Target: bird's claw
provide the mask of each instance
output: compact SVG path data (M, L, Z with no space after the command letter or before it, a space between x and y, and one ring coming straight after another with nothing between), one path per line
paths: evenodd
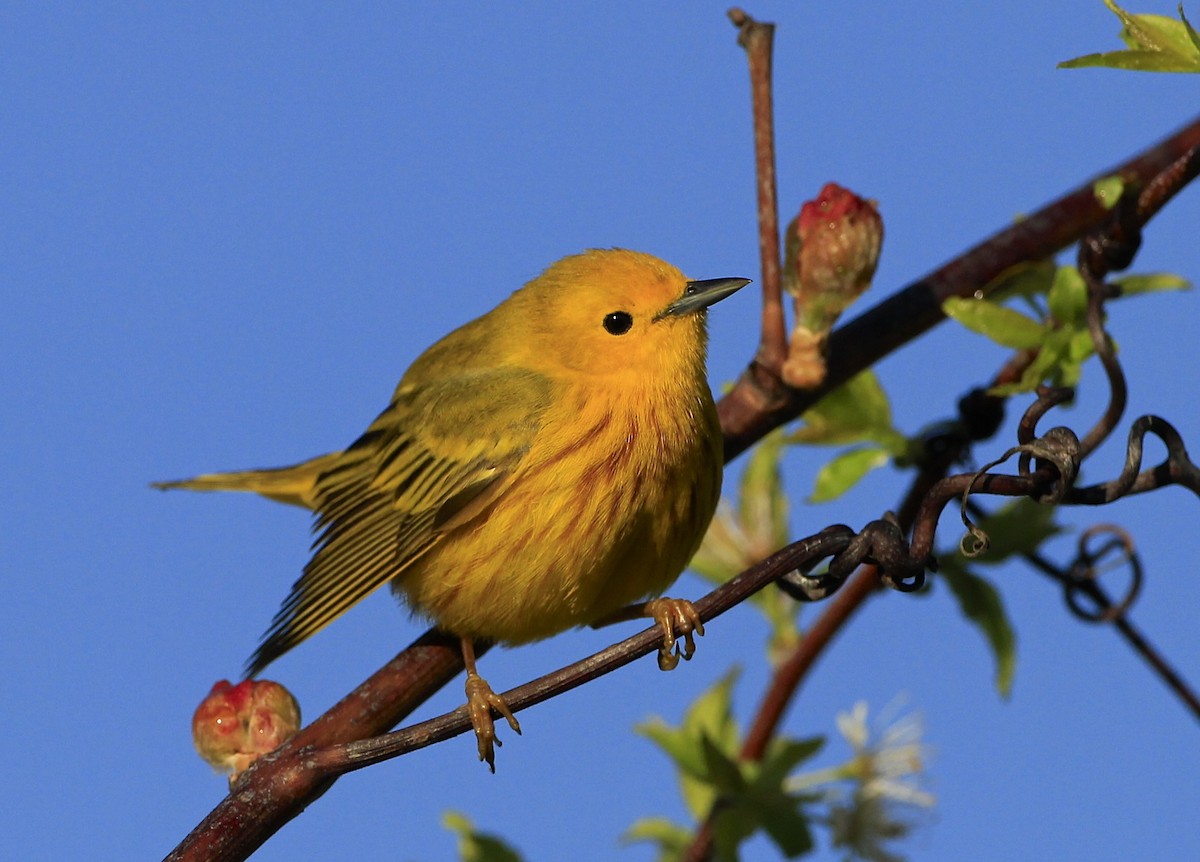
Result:
M495 773L494 756L494 746L502 746L502 742L496 735L492 713L493 709L507 720L508 724L518 734L522 733L520 726L504 698L494 693L489 684L476 673L468 672L466 682L466 691L468 712L477 740L479 760L487 763L491 772Z
M686 661L691 659L695 651L693 633L704 636L704 628L699 614L690 601L683 599L659 598L647 602L645 606L645 614L653 618L664 633L658 656L658 663L660 670L667 671L672 670L678 665L680 658Z

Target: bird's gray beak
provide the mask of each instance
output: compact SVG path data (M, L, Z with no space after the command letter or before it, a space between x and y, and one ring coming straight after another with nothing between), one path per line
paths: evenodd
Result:
M655 316L655 320L670 317L691 314L702 310L731 295L752 281L750 279L740 278L718 278L714 279L687 282L683 296L669 305Z

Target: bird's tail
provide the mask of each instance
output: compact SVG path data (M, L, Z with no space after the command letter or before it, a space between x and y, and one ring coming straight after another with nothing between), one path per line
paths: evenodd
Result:
M307 461L287 467L203 474L189 479L151 483L151 487L164 490L179 489L198 491L231 491L252 492L276 501L311 509L316 506L316 481L320 475L334 465L342 453L335 452L316 457Z

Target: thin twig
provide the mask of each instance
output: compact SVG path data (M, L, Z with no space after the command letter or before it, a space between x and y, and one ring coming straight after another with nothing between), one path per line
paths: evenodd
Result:
M841 552L854 534L847 528L831 528L784 548L710 592L694 604L703 622L707 622L739 604L751 595L785 574ZM504 693L503 697L515 713L609 673L657 650L662 644L662 631L656 626L652 626L591 656ZM393 733L339 747L347 755L344 764L338 764L340 772L362 768L468 731L471 727L466 708L461 707L451 713ZM338 750L329 753L336 758Z
M465 732L472 727L465 708L387 735L369 732L356 742L342 739L355 724L344 724L358 714L372 727L381 712L394 712L389 703L406 699L397 694L381 699L369 690L370 680L330 711L340 716L314 732L311 727L321 725L328 715L258 762L239 778L228 797L167 857L168 862L232 862L246 858L281 827L327 789L341 775ZM844 550L853 534L848 528L831 528L780 550L694 603L704 622L730 609L782 575ZM609 648L504 694L514 713L601 676L654 651L661 643L661 631L653 626ZM461 667L461 659L449 664L443 654L453 641L430 631L392 663L416 663L416 670L437 665L452 677ZM380 672L389 685L401 678L399 674L386 674L387 668ZM415 656L426 649L439 653L423 660ZM312 740L330 738L324 745Z
M756 21L739 8L728 11L729 18L739 30L738 41L747 53L751 85L757 200L762 300L762 330L756 361L766 369L778 375L786 357L787 347L786 323L783 309L772 92L772 56L774 24Z
M1200 699L1183 678L1126 615L1121 614L1110 621L1126 641L1146 662L1150 668L1196 718L1200 721ZM1045 575L1064 587L1075 582L1070 573L1035 551L1021 553L1021 557L1035 570ZM1115 606L1107 592L1094 578L1088 578L1081 586L1100 611L1106 611ZM972 516L981 519L987 516L982 508L972 502Z

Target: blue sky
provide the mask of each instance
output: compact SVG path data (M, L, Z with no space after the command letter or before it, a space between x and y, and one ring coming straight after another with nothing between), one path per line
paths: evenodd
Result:
M0 361L3 367L4 571L0 617L9 780L0 793L0 831L11 859L158 859L223 796L223 783L190 750L189 715L214 680L237 673L307 556L309 523L300 511L249 498L154 494L145 483L205 470L282 464L347 444L376 415L406 365L434 338L489 308L555 258L587 247L622 245L660 254L696 277L757 275L747 75L722 3L616 2L604 4L27 4L6 8L0 34ZM785 218L830 179L878 200L888 231L870 304L1026 212L1182 125L1196 105L1194 78L1053 69L1057 60L1115 46L1115 21L1098 0L995 4L755 4L748 12L775 22L779 178ZM942 592L925 602L894 594L875 600L828 652L787 719L790 734L832 733L835 714L863 698L878 710L901 694L925 719L938 812L905 848L920 859L1183 858L1199 855L1196 724L1110 631L1074 622L1051 584L1015 567L998 576L1021 640L1015 691L1007 704L992 693L990 656ZM682 813L667 761L629 728L656 713L671 721L733 662L745 667L735 698L744 721L763 687L762 625L748 607L713 623L695 661L668 675L647 660L522 715L525 737L505 740L495 777L479 765L466 736L345 779L262 849L255 859L451 859L454 848L439 814L458 809L537 859L651 859L648 847L618 850L617 837L638 815ZM1069 524L1120 521L1138 538L1149 581L1132 617L1193 682L1200 680L1194 624L1197 501L1175 489L1100 511L1068 513ZM1195 295L1122 303L1110 318L1131 385L1130 412L1165 415L1197 446ZM271 668L312 718L422 630L382 592ZM994 371L1004 354L945 325L879 366L901 427L913 433ZM861 526L895 504L902 484L883 472L834 505L802 504L825 451L787 460L797 536L839 521ZM1200 199L1192 188L1152 225L1136 268L1200 276ZM616 633L580 632L485 658L485 677L509 688L608 644ZM735 378L756 345L755 297L749 292L713 311L710 371L714 385ZM1068 423L1088 425L1104 393L1094 366ZM1089 481L1116 473L1121 447L1108 446L1088 469ZM462 686L453 683L422 715L457 707ZM688 575L673 592L696 597L705 587ZM1148 0L1132 9L1173 14L1174 4ZM1010 445L1001 437L978 453L983 461ZM773 859L768 845L752 844L747 859ZM946 518L940 538L954 544L958 526Z

